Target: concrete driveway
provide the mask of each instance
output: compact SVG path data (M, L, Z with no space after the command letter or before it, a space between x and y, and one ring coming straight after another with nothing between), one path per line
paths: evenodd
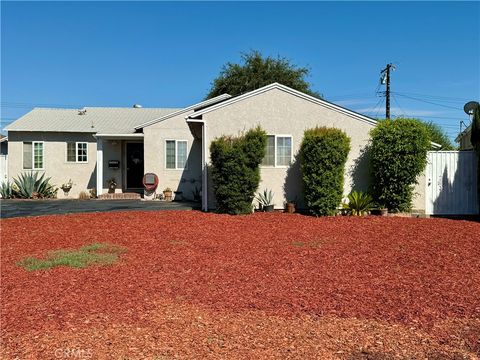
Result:
M196 203L178 202L148 201L132 200L0 200L0 218L6 218L60 214L92 212L105 212L118 211L141 210L187 210L198 209L200 205Z

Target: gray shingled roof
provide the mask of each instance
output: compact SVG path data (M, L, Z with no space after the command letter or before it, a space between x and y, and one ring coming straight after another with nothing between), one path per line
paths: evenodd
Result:
M31 131L54 132L83 132L107 134L126 134L135 132L135 127L179 110L178 108L122 108L100 107L85 107L85 115L79 115L79 109L63 109L35 108L31 111L7 126L5 130L12 131Z

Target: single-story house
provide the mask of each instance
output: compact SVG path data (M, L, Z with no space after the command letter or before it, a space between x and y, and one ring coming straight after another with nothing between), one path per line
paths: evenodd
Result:
M459 150L469 150L473 149L473 145L471 143L471 137L472 127L470 124L469 126L459 133L455 140L459 145Z
M145 173L154 173L159 177L158 194L168 187L183 194L183 198L192 199L195 191L201 191L203 210L215 209L215 201L208 169L210 161L209 145L214 138L224 135L236 135L259 124L268 134L266 156L261 166L261 180L259 192L266 188L273 190L275 207L281 209L286 201L296 201L299 208L303 207L300 172L297 155L305 129L320 126L334 127L343 130L351 139L351 149L346 166L344 192L345 196L353 189L367 190L368 184L368 165L364 155L364 150L369 140L369 132L377 124L374 119L329 102L311 96L277 83L269 85L236 97L222 95L182 109L166 108L108 108L88 107L80 110L36 108L8 126L9 148L9 177L13 177L22 172L32 170L46 173L57 186L72 180L74 185L68 196L75 197L80 191L95 188L98 196L108 192L108 180L114 178L117 185L116 192L144 192L142 182ZM425 210L425 178L422 177L417 187L414 208ZM144 193L145 200L154 198L156 194ZM60 190L59 197L65 196Z

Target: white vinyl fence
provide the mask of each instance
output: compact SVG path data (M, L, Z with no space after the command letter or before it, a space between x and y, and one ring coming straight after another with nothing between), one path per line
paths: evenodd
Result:
M426 213L436 215L459 215L478 214L477 189L477 163L476 154L472 151L437 151L435 152L429 152L427 156L428 160L426 171Z
M8 155L0 154L0 183L2 183L7 180L8 176Z

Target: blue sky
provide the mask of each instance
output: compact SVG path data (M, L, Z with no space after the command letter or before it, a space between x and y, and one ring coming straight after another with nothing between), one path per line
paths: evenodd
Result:
M188 3L144 2L57 2L51 3L1 2L1 91L2 95L1 128L36 106L127 106L138 103L146 107L181 107L197 102L205 97L212 81L224 63L239 61L241 52L256 49L267 55L282 55L299 65L312 68L308 82L327 99L371 116L384 114L384 100L375 94L379 81L379 71L389 62L396 63L397 69L392 75L392 114L414 116L433 121L443 126L452 138L457 133L460 120L469 121L461 108L467 100L480 100L480 2L411 2L397 3L375 2L309 2L299 3L279 2L247 3L217 2Z

